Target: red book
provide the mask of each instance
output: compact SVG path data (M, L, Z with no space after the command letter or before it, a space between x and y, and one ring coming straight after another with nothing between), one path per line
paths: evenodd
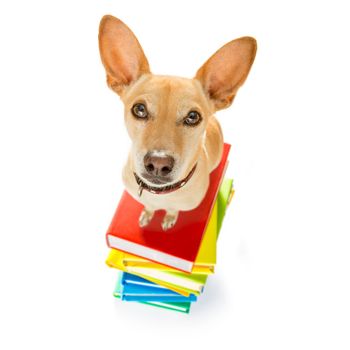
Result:
M201 241L207 225L220 186L227 166L227 159L231 145L225 144L221 161L217 168L213 170L210 176L210 182L208 190L200 205L196 208L190 211L180 211L177 221L174 227L165 232L161 229L161 223L165 213L164 210L156 211L153 218L147 227L141 228L138 222L143 206L133 198L125 190L118 206L106 235L108 247L117 249L187 272L191 272L200 247Z

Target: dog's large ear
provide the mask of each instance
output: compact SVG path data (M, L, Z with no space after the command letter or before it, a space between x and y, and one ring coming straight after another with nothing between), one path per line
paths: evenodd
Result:
M120 95L122 93L124 88L134 82L142 75L146 73L150 73L149 65L141 46L132 31L120 20L110 15L106 15L101 19L99 30L99 46L102 62L106 70L108 86Z
M256 40L251 37L242 37L228 43L221 48L212 56L204 64L197 72L195 78L200 81L205 91L214 103L216 109L219 110L230 106L240 86L243 84L247 77L254 60L257 48Z

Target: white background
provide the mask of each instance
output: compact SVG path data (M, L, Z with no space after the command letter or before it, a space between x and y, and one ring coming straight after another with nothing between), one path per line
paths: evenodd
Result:
M349 74L349 12L345 1L130 1L32 1L0 2L0 167L0 234L0 291L1 349L262 349L350 349L350 259ZM210 279L204 294L188 315L116 300L112 296L116 273L104 265L107 249L104 236L122 190L121 170L130 144L123 126L122 105L118 97L108 90L98 52L97 35L99 20L107 12L119 17L131 27L138 37L149 59L153 72L191 77L203 62L224 43L242 35L256 36L259 46L256 61L248 79L231 108L217 114L223 126L226 141L232 144L231 164L227 174L235 178L236 195L231 206L219 240L217 273Z

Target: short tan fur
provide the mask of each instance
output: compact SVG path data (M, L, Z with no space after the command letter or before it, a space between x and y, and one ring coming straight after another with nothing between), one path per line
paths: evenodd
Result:
M175 224L179 211L190 210L198 206L203 198L209 185L209 174L218 164L221 158L223 146L223 135L219 124L213 113L230 106L239 88L247 77L255 57L257 47L255 39L248 37L239 38L226 44L205 62L197 72L193 79L155 75L151 73L147 59L135 35L123 22L109 14L101 19L99 34L99 45L102 62L106 70L108 86L119 95L125 107L124 117L127 130L133 144L123 171L123 180L127 191L145 207L140 217L139 223L142 227L149 223L155 210L164 209L166 213L162 225L165 231ZM138 176L146 186L162 189L162 187L172 185L186 178L193 168L195 171L184 186L168 193L152 193L146 190L140 195L140 186L136 181L134 174Z

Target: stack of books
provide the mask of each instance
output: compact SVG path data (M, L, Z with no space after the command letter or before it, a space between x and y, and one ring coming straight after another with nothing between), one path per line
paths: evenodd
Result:
M228 163L229 145L225 144L222 158L220 164L210 175L210 183L207 193L199 206L192 211L180 212L175 226L164 233L161 227L161 223L165 211L157 211L149 225L143 228L139 227L138 220L143 207L125 191L123 194L106 235L108 245L111 249L106 261L107 265L119 270L114 296L124 301L137 302L187 313L190 311L191 303L196 301L204 289L208 276L214 273L216 262L216 243L227 207L233 195L233 181L229 179L223 179Z

